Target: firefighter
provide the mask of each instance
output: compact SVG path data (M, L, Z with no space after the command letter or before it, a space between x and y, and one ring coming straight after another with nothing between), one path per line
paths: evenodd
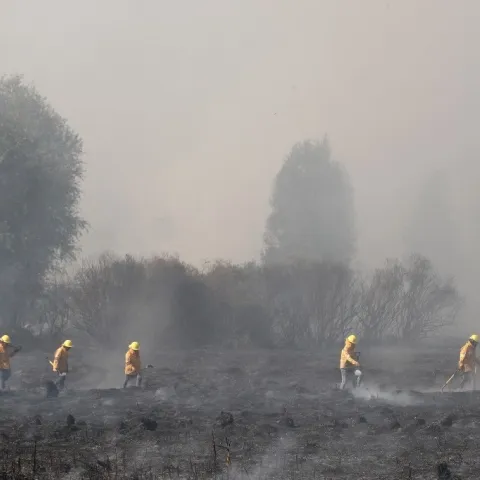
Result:
M341 382L340 389L342 390L346 387L347 377L356 376L356 382L354 381L354 386L358 387L361 382L362 373L359 369L354 367L360 367L360 365L356 358L357 356L355 352L355 346L357 342L357 339L355 335L351 335L346 338L344 347L341 352L340 360Z
M480 360L476 358L476 348L479 341L479 335L473 334L466 343L461 349L459 358L458 369L462 374L460 388L464 388L465 384L472 382L472 375L474 374L475 366L480 363Z
M14 347L11 342L9 335L3 335L0 339L0 386L1 390L6 390L6 383L11 376L11 370L10 359L17 353L21 350L21 346Z
M140 346L138 342L134 341L129 346L125 356L125 379L124 383L123 388L127 388L128 384L133 380L137 381L135 386L140 387L142 382L141 371Z
M64 388L65 384L66 376L69 370L68 367L68 360L69 352L73 345L71 340L65 340L62 344L56 351L54 356L54 360L52 364L53 370L58 376L56 384L60 391Z

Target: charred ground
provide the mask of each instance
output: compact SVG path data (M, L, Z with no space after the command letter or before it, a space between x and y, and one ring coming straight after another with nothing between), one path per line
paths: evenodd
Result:
M96 369L97 377L91 376L89 382L106 385L112 381L108 371L97 368L77 356L70 382L70 389L58 398L46 399L41 385L48 377L42 365L21 370L22 365L31 365L37 354L17 360L11 391L2 396L0 404L0 470L4 478L258 478L434 479L446 469L464 478L478 478L478 445L480 438L480 393L438 393L439 388L455 364L457 341L450 341L452 347L422 346L415 348L364 348L362 354L366 377L366 388L356 393L335 390L338 375L336 353L317 354L294 352L255 351L231 352L206 350L164 353L150 359L154 367L146 370L144 389L88 388L82 382L88 372Z

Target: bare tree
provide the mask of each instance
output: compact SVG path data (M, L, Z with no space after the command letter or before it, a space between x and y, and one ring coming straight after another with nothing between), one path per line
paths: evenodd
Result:
M221 344L233 347L246 346L317 347L338 341L353 331L362 333L364 338L379 342L389 337L404 339L417 338L431 334L455 318L461 302L453 284L438 277L429 261L421 256L412 256L406 264L396 260L389 260L383 268L377 269L370 279L363 279L343 263L297 261L284 264L259 265L252 262L241 265L219 262L207 265L200 271L172 256L137 260L131 257L117 258L107 254L92 262L85 262L73 277L70 285L52 285L49 302L41 316L52 332L61 330L70 317L74 326L105 344L117 342L119 338L128 338L135 332L145 332L146 340L156 344L161 341L182 346L198 346L208 344Z
M362 286L362 291L359 320L366 337L372 340L380 340L390 336L407 340L422 338L435 332L454 321L462 305L461 299L452 281L448 280L442 280L434 270L430 260L420 255L414 254L403 264L396 260L388 260L384 268L375 271L370 281L363 281Z
M363 335L370 340L374 341L378 341L386 336L394 334L395 328L402 306L403 287L405 272L405 268L396 260L387 260L386 265L382 268L375 270L370 280L364 280L360 283L361 287L361 295L358 319L363 331Z
M402 300L402 309L396 327L398 336L404 339L409 340L425 337L454 322L462 306L462 301L451 279L444 280L435 272L431 263L428 259L415 253L409 258L404 279L404 290Z
M70 278L66 276L62 277L55 276L54 278L50 279L46 285L44 294L37 307L39 325L41 334L46 334L50 337L56 339L62 334L69 325L71 321L72 311L71 287Z
M73 285L71 296L72 300L72 306L74 313L74 326L93 338L109 339L113 320L110 314L113 308L111 296L111 289L113 281L112 268L116 258L109 254L104 254L96 261L84 261L82 265L74 276Z
M350 329L356 319L359 294L353 272L345 265L326 262L296 262L295 264L267 267L267 282L270 292L269 307L275 320L276 331L282 343L290 346L302 344L321 345L331 341L337 341Z

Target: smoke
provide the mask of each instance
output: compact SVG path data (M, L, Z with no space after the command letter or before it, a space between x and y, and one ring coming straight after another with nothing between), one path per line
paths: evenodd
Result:
M415 405L419 405L424 403L421 397L410 392L406 391L386 391L373 384L368 384L368 387L362 387L352 390L352 393L355 398L368 401L373 399L375 400L379 400L388 404L405 407Z
M246 478L253 480L257 480L269 478L275 478L275 474L278 472L284 472L286 467L287 457L296 448L296 440L289 436L284 436L268 448L266 452L258 459L253 469L254 470L241 471L237 468L235 466L229 474L232 478L238 480Z
M384 258L401 255L411 246L407 237L415 210L425 184L434 170L443 170L450 183L455 249L458 255L436 249L436 254L452 259L442 266L457 278L463 289L472 294L480 265L470 262L476 251L478 201L477 197L479 140L476 132L480 59L477 52L480 36L476 20L480 13L479 2L466 0L459 5L445 0L387 2L372 0L349 2L302 0L225 2L221 0L173 2L149 0L136 5L126 0L85 1L71 6L55 0L32 2L4 0L0 22L0 53L4 73L22 73L39 88L85 140L87 173L82 209L92 228L82 241L85 254L96 254L106 249L137 254L178 252L184 260L200 264L204 259L223 257L238 261L258 257L273 178L294 142L310 137L319 138L328 132L335 157L346 165L355 188L358 232L358 265L378 266Z

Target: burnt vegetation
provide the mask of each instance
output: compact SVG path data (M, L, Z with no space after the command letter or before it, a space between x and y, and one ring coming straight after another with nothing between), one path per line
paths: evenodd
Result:
M192 347L211 345L230 347L316 347L340 341L350 331L358 332L365 341L409 341L424 338L454 321L461 305L461 300L453 284L440 278L426 258L414 255L405 262L390 261L367 278L363 278L344 265L325 262L297 262L286 265L262 265L254 263L235 265L223 262L216 262L197 269L173 257L166 257L138 260L131 257L120 258L105 254L97 261L87 262L71 277L54 285L52 295L60 289L66 296L61 298L50 331L69 324L105 344L113 340L110 335L118 328L126 328L133 318L137 317L140 304L142 320L152 327L148 333L160 343Z

